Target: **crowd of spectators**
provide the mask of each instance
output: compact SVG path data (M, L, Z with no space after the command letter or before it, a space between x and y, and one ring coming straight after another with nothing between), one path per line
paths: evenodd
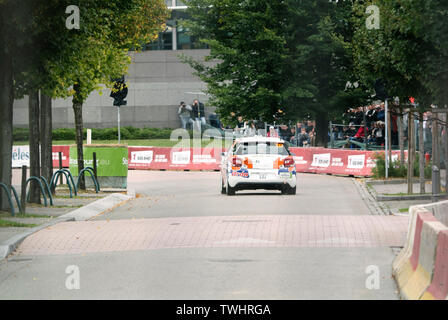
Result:
M384 102L380 104L373 104L366 106L361 106L357 108L351 108L343 114L344 122L349 124L347 125L333 125L330 134L334 141L348 140L350 142L368 143L369 145L384 146L385 140L385 107ZM391 118L391 134L392 144L394 145L398 144L397 114L392 113ZM350 148L359 148L359 145L353 143L349 143Z
M240 115L237 119L237 123L233 130L237 136L253 136L259 134L265 135L269 137L278 137L285 141L289 142L291 146L306 147L314 146L315 138L315 121L308 120L304 122L300 121L293 125L267 125L263 122L255 121L257 120L244 121ZM229 126L225 129L231 129Z

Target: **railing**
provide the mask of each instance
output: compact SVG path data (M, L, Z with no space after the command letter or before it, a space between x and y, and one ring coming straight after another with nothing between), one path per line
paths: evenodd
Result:
M94 169L91 167L86 167L79 173L76 185L76 188L80 187L79 186L80 180L83 174L85 177L85 172L88 172L90 175L92 179L95 186L96 193L99 193L100 189L100 187L94 173Z
M14 196L16 200L17 205L19 209L20 212L21 210L20 201L19 201L17 193L14 187L13 188L12 184L10 190L7 185L1 182L0 181L0 186L6 193L11 211L12 216L15 216L15 211L13 203L11 196L11 189L13 192Z

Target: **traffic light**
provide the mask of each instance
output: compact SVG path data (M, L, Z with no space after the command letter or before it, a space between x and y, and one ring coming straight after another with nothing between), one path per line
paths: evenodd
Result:
M382 101L384 101L389 98L386 88L387 84L383 79L377 79L374 85L374 87L376 94L376 98L377 98Z
M111 91L110 97L114 98L114 100L113 105L116 106L127 105L127 101L123 99L127 97L128 90L127 86L125 82L124 76L120 77L122 78L116 79L113 87Z

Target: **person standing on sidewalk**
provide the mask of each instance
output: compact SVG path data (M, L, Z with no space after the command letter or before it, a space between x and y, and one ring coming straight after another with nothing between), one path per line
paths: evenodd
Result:
M192 111L194 120L197 124L199 129L201 128L201 125L205 125L206 124L205 113L205 108L204 104L195 99L192 106Z
M187 129L187 124L194 122L191 119L191 113L192 109L191 106L184 104L186 103L182 101L180 104L178 112L179 117L181 121L182 127L183 129Z

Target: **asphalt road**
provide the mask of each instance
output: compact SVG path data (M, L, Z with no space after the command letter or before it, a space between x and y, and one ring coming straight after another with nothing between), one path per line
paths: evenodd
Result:
M236 196L220 195L220 172L171 172L151 171L147 172L135 171L130 171L131 187L143 196L103 217L109 219L150 218L177 217L255 215L363 215L369 214L369 209L361 198L358 190L352 179L326 175L298 174L298 181L297 196L281 195L279 191L258 190L237 192Z
M391 275L391 264L395 254L389 245L375 245L365 239L376 238L382 229L364 231L354 222L369 215L369 211L352 180L348 178L319 175L300 175L297 195L289 196L273 191L244 192L232 197L220 194L219 172L146 172L130 171L129 185L137 191L139 198L91 221L70 225L71 231L79 229L79 238L86 227L98 229L99 236L91 246L77 248L89 248L87 252L72 254L75 238L51 238L51 233L38 233L23 244L24 253L19 253L0 263L0 299L245 299L398 299L396 287ZM183 235L174 229L159 229L164 224L174 228L179 227L174 219L188 219L185 229L191 237L196 233L204 233L202 220L215 218L226 219L235 224L218 235L230 241L217 243L218 224L213 225L214 231L206 233L204 242L189 242L189 247L181 247L188 239L170 240ZM314 242L288 241L282 232L290 232L288 216L298 221L303 218L313 222L306 225L314 230L300 229L299 236L306 233ZM68 266L75 266L79 272L80 289L67 290L66 281L72 274L66 272ZM57 242L62 251L47 254L35 251L40 241ZM138 246L143 238L137 236L141 230L159 230L156 238L147 238L149 245L145 250ZM339 237L325 235L326 232L340 234L340 228L352 229L343 231L365 241L355 242ZM378 288L366 286L371 266L378 269ZM334 219L335 223L320 229L322 221ZM261 230L250 229L250 223L259 223ZM151 247L151 239L157 239L159 246ZM102 227L110 221L115 223L113 228ZM118 238L128 242L113 244L113 240ZM120 238L121 233L128 233L128 237ZM281 238L283 242L276 245L275 240ZM109 247L100 245L110 240ZM146 229L138 229L139 221ZM168 241L172 247L163 247ZM317 242L321 238L330 242ZM337 221L348 222L340 225ZM275 216L283 216L279 221Z

